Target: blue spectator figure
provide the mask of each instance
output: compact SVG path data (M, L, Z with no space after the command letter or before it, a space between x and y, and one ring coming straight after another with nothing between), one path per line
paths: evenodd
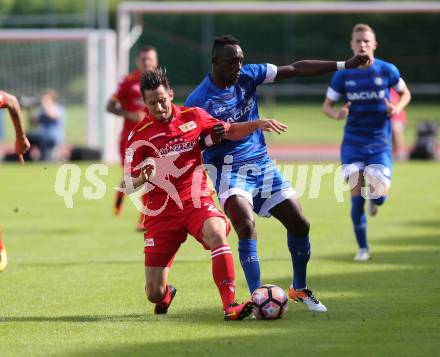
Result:
M41 95L41 106L34 120L37 126L37 130L28 137L31 143L39 148L41 154L40 159L42 161L52 161L52 154L55 147L63 143L65 131L65 118L66 116L64 107L58 103L58 95L56 91L52 89L46 89Z

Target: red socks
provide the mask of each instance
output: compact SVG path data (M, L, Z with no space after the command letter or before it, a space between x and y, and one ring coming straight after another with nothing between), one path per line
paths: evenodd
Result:
M214 280L218 288L220 294L224 309L234 302L235 298L235 277L234 262L232 253L228 245L222 245L211 250L212 262L212 272Z
M3 250L4 247L3 244L1 237L0 238L0 251Z

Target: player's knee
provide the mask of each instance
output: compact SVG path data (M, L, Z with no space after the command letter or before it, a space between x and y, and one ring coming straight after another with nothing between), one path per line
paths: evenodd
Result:
M220 227L211 231L209 235L205 236L204 239L205 242L211 250L212 249L218 247L218 246L227 244L226 234L225 230Z
M306 236L309 234L310 230L310 223L305 217L301 215L295 223L290 229L289 231L291 231L294 235L299 236Z
M235 229L239 239L248 239L252 237L256 239L255 223L256 222L252 219L243 219L238 222L233 223Z

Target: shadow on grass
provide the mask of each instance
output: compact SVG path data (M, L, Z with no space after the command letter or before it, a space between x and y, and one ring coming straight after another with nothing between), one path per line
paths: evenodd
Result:
M399 343L394 339L389 339L387 334L379 330L373 330L370 334L354 340L347 340L347 336L335 330L315 331L311 333L295 324L282 324L278 321L261 321L253 323L253 331L242 329L243 322L223 323L221 328L224 333L211 337L203 331L199 331L186 336L179 331L172 331L160 338L146 334L142 342L119 342L114 340L105 344L101 343L92 347L80 346L75 350L70 352L63 352L63 356L146 356L150 357L159 356L208 356L212 357L223 356L233 357L238 356L291 356L294 349L295 354L310 354L316 356L353 356L355 348L357 356L369 356L434 355L437 347L431 343L405 344ZM414 338L424 342L430 342L433 338L433 333L428 336L413 332Z
M143 263L136 259L131 260L121 260L99 261L86 261L64 262L15 262L16 265L24 266L45 267L62 267L77 266L100 265L122 265L133 264L140 265Z
M440 219L438 220L421 220L411 221L407 221L404 223L405 225L422 227L431 228L436 228L440 229Z
M440 247L440 234L436 234L430 235L425 234L415 237L414 236L408 237L387 237L375 239L373 243L373 249L375 244L390 246L396 245L401 246L425 246Z

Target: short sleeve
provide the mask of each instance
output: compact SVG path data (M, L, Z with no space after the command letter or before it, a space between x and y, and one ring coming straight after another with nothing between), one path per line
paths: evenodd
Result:
M339 100L344 91L342 73L342 71L337 71L333 76L331 80L330 85L327 90L326 97L331 100L335 102Z
M6 103L6 94L2 91L0 91L0 108L4 107Z
M266 76L263 82L264 83L270 83L274 82L275 79L277 74L277 66L269 63L267 63L266 66L267 67L266 72Z
M266 64L250 64L243 66L243 67L241 71L243 76L244 75L245 75L253 81L254 86L257 86L263 83L266 79L268 65Z
M201 134L203 135L207 135L211 132L212 128L216 125L221 124L224 126L226 132L228 131L231 125L231 124L221 121L215 118L210 115L204 110L200 108L197 108L197 110L202 128L201 129Z

